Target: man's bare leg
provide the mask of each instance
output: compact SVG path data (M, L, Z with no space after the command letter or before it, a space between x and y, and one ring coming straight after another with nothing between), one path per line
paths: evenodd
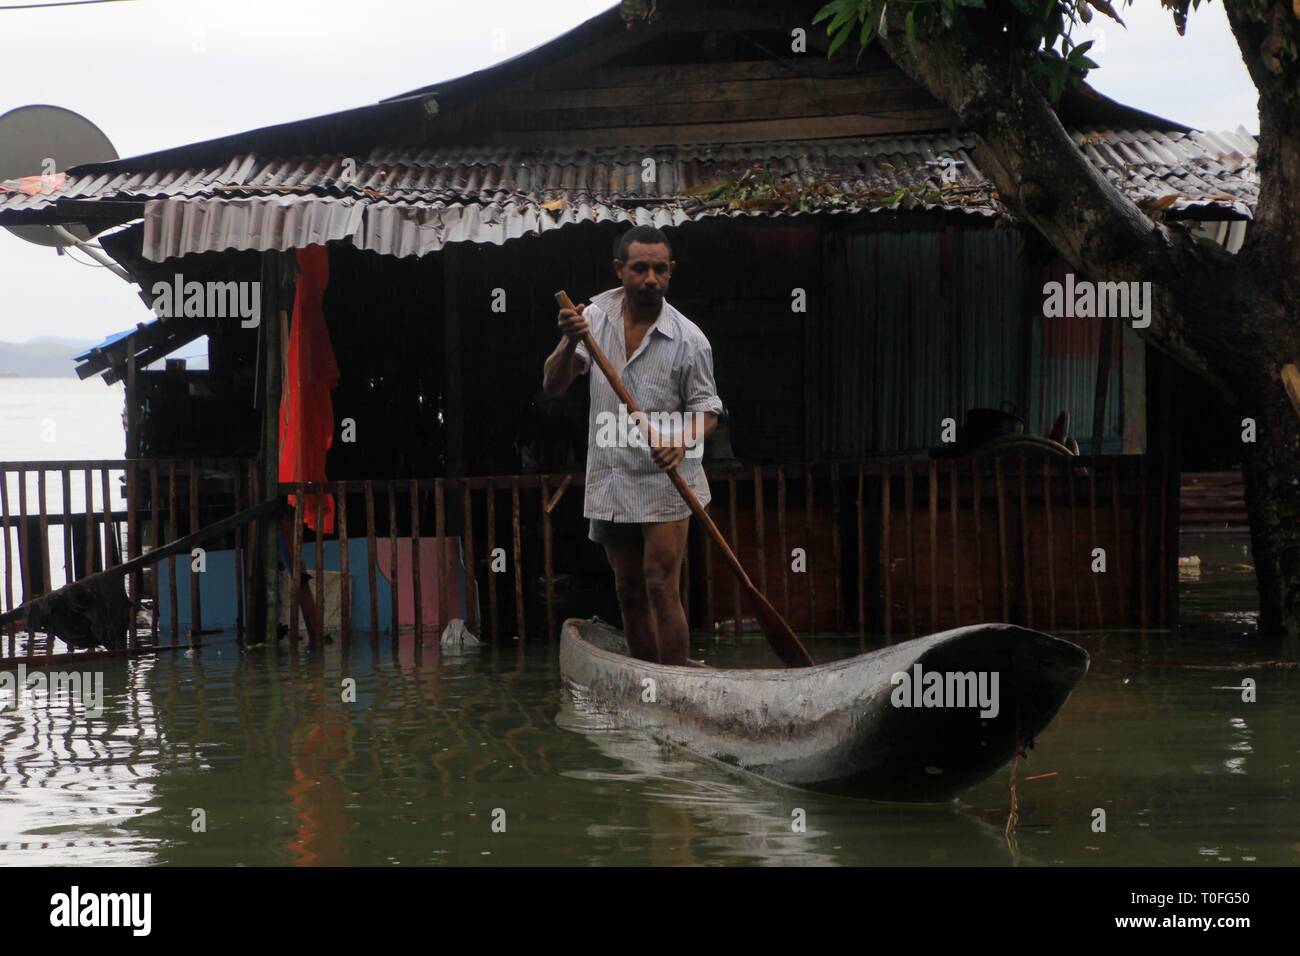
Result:
M632 656L643 660L655 662L659 660L655 621L648 602L642 542L620 542L604 543L607 558L614 572L617 592L623 617L624 630Z
M675 521L643 525L644 541L643 563L645 587L651 615L654 619L658 641L659 663L685 666L689 647L689 628L680 596L681 567L690 521L688 517Z

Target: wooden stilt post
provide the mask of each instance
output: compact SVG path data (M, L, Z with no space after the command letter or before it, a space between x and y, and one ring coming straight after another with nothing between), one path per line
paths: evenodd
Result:
M422 644L424 630L423 625L422 577L421 570L420 499L418 480L413 478L409 483L411 532L410 536L411 548L411 582L414 612L414 630L417 653Z
M518 476L512 479L511 490L513 555L516 620L516 628L521 646L526 639L525 628L526 610L524 602L523 565L521 519L520 484Z
M997 501L998 530L999 568L1001 595L1001 603L1002 621L1010 623L1009 573L1007 551L1006 511L1005 492L1005 481L1001 456L995 459L995 478Z
M245 528L236 528L234 532L234 567L236 611L236 634L237 642L241 647L245 642L245 581L243 565L244 557L242 544L246 532ZM235 514L244 511L245 505L243 476L237 474L235 482ZM151 478L155 476L151 468Z
M545 584L545 596L547 620L547 633L549 641L555 641L557 633L555 610L553 547L551 515L548 508L549 484L546 474L540 477L539 496L542 525Z
M303 595L302 578L303 515L305 510L304 493L300 489L294 496L295 500L292 519L293 525L290 533L291 541L291 553L289 565L290 591L289 599L290 603L289 632L290 649L297 652L299 642L301 601Z
M62 514L63 515L62 536L64 559L64 584L74 581L73 542L71 491L71 473L69 468L65 467L61 471Z
M1082 628L1081 604L1079 582L1079 549L1076 490L1075 485L1075 476L1076 470L1073 459L1067 466L1067 471L1070 518L1071 559L1070 566L1072 593L1073 598L1075 629Z
M1032 566L1030 545L1031 527L1028 503L1028 487L1027 464L1025 457L1021 455L1019 465L1020 534L1022 547L1022 564L1023 568L1022 581L1026 612L1026 627L1033 628L1035 624L1032 577Z
M909 583L908 601L909 635L916 636L916 612L918 579L915 548L914 521L914 477L910 460L904 460L904 492L906 547Z
M467 620L468 627L476 635L480 633L481 623L479 613L474 538L472 490L468 480L464 480L462 488L463 539L465 547Z
M778 464L777 469L778 511L778 536L780 552L780 565L782 570L783 616L788 619L790 615L790 589L789 585L790 553L788 547L786 527L786 514L787 510L784 465Z
M1110 566L1117 582L1117 592L1119 596L1119 610L1117 615L1122 623L1131 624L1133 620L1130 602L1131 598L1127 592L1127 582L1124 569L1126 565L1121 535L1121 505L1120 458L1112 458L1110 472L1111 481L1112 519L1114 538L1114 553L1111 557Z
M1049 624L1054 631L1057 626L1057 615L1055 561L1055 543L1052 502L1053 494L1053 478L1050 458L1044 458L1044 505L1046 520L1046 564L1049 586Z
M448 576L444 560L446 533L446 516L444 478L435 478L434 486L435 530L434 575L438 591L437 600L437 624L439 635L449 620L448 610L450 606L447 583Z
M128 561L140 556L141 549L138 519L139 500L139 486L138 463L133 458L126 463L126 496L128 537L127 552ZM141 598L141 576L139 572L132 572L127 578L128 597L131 605L128 627L128 648L135 651L138 646L137 617L138 605ZM134 352L129 353L134 359Z
M949 489L950 539L953 565L952 574L953 608L952 624L955 628L963 624L962 615L961 560L959 525L959 480L957 459L949 459Z
M191 613L191 644L196 646L201 643L202 633L201 598L200 581L198 573L193 570L193 564L191 560L190 587ZM196 460L190 459L188 490L189 506L189 533L192 534L200 530L199 491L200 471Z
M856 521L857 543L857 607L858 631L860 640L865 640L866 588L866 561L865 538L864 463L860 462L857 469Z
M3 551L5 570L4 584L5 588L4 603L4 610L9 611L14 608L12 547L10 535L10 520L8 486L8 472L0 465L0 523L2 523L3 543ZM7 628L10 639L10 656L17 656L16 633L16 626L11 622Z
M1109 388L1109 380L1114 350L1114 335L1118 319L1112 317L1101 319L1093 411L1092 454L1095 463L1102 453L1105 428L1105 412Z
M892 541L891 531L892 493L892 480L890 464L886 461L882 467L880 500L882 531L882 565L884 606L883 628L887 643L891 643L893 630Z
M364 486L365 509L367 532L367 581L370 617L370 640L372 648L377 654L378 646L379 625L377 593L377 538L375 528L374 480L367 479Z
M350 645L352 635L351 618L351 591L352 581L350 566L347 499L348 493L348 482L339 480L336 484L336 527L339 544L340 580L340 638L345 651Z
M110 468L106 465L100 468L102 503L101 501L104 529L104 555L103 566L105 570L114 567L118 563L114 556L115 546L117 542L117 535L113 521L110 474Z
M1092 547L1088 549L1090 557L1092 550L1101 546L1098 534L1097 523L1096 480L1100 459L1094 455L1089 468L1089 518ZM1105 624L1104 620L1099 581L1097 573L1092 571L1090 559L1089 568L1095 602L1096 622L1099 627ZM1106 556L1109 563L1110 554Z
M41 593L48 594L51 590L51 564L49 550L49 535L47 501L47 470L42 467L37 470L38 484L38 523L39 549L41 565Z
M932 458L928 463L927 475L928 481L929 525L929 566L930 588L930 633L938 632L939 580L938 561L939 555L938 532L938 461Z
M397 482L390 480L387 487L388 523L390 548L391 588L390 626L392 652L395 661L399 650L400 623L399 610L400 580L398 550L399 532L397 522Z
M494 640L498 639L499 635L498 606L496 574L494 569L495 559L495 536L496 532L495 501L496 497L494 483L490 477L487 482L486 495L486 548L489 562L488 573L488 597L490 630Z
M817 634L816 597L815 579L817 565L814 564L814 525L813 521L815 485L811 464L806 464L804 478L805 544L806 576L809 604L809 633Z
M985 573L982 522L982 485L981 462L975 457L971 462L972 494L972 508L974 519L975 550L977 573L976 604L977 615L980 622L985 622Z
M159 469L157 460L151 460L149 464L151 513L150 526L150 542L151 550L156 550L161 544L161 531L160 526L161 514ZM156 646L158 642L159 612L159 602L158 567L155 563L152 569L151 578L151 596L153 604L151 616L151 641ZM69 534L68 560L69 580L72 573L72 558L71 539ZM65 485L68 480L68 474L65 470ZM246 532L241 530L241 540ZM70 509L65 509L70 516ZM244 582L241 578L241 588Z
M1149 579L1148 540L1149 510L1148 506L1149 492L1149 455L1141 455L1140 460L1140 509L1139 532L1139 576L1140 624L1144 629L1150 626L1149 599L1153 584ZM1120 550L1117 542L1116 551Z
M325 640L326 604L325 598L324 551L325 534L324 529L324 508L323 501L327 487L323 483L316 486L314 500L314 562L313 575L316 586L314 590L315 606L319 628L314 638L318 645L323 645Z
M765 528L763 474L762 465L754 465L753 470L753 480L755 516L755 535L758 573L760 590L763 594L767 594L767 580Z
M843 614L843 559L840 528L841 504L840 472L838 463L831 463L832 516L832 563L834 571L833 604L833 612L834 626L837 631L842 630L844 625Z
M171 460L168 464L168 543L176 540L180 537L178 527L178 502L176 462ZM171 644L179 643L179 621L177 565L175 556L168 556L171 640ZM89 472L87 472L88 503L90 502L89 491Z
M259 485L264 499L279 496L280 409L282 386L283 358L282 327L287 324L287 313L280 308L281 258L285 253L270 251L263 253L261 265L262 320L259 324L260 351L258 360L262 375L262 388L259 394L262 424L259 458L261 467ZM252 639L274 647L278 640L281 603L278 536L281 522L274 520L258 522L259 537L254 558L254 606L250 610Z
M94 572L94 557L96 549L97 534L95 516L93 475L91 467L86 467L83 472L84 494L85 501L84 512L85 517L84 526L84 561L83 576Z
M735 471L731 469L728 475L728 505L730 521L730 544L733 552L739 552L739 541L737 487ZM741 634L741 619L743 612L741 601L739 579L733 576L732 585L733 636L739 638Z

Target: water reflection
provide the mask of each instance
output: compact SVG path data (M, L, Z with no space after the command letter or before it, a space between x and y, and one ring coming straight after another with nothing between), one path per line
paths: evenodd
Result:
M567 774L619 810L612 818L593 823L587 833L595 841L617 841L620 850L655 865L688 865L714 862L804 866L850 863L923 863L936 861L934 853L919 857L917 835L923 833L938 846L940 862L987 853L1001 842L998 830L978 817L950 807L903 807L822 795L774 784L739 770L696 757L640 734L615 728L599 712L567 699L556 718L559 727L582 735L617 766L573 771ZM638 795L636 802L619 799L631 789ZM847 822L855 832L851 841L844 841Z
M925 808L886 806L786 789L610 726L572 703L561 687L554 648L543 643L442 651L430 642L418 656L406 641L395 660L386 637L377 648L360 638L348 650L237 649L230 640L134 661L104 661L105 711L94 719L72 704L0 713L0 864L372 865L417 864L758 864L762 865L949 864L1294 864L1300 861L1300 810L1296 782L1300 669L1276 663L1277 651L1220 624L1179 634L1127 633L1072 635L1093 653L1093 669L1020 770L1017 851L1002 837L1010 798L1006 770L947 807ZM755 661L768 655L760 642L706 643L699 653L719 663ZM1091 828L1097 808L1107 811L1106 832ZM1246 677L1258 685L1253 703L1242 698Z
M106 678L102 715L91 717L81 703L59 698L10 704L0 714L0 861L23 866L56 861L71 864L100 862L106 857L122 863L149 862L151 848L132 834L131 822L147 812L156 795L158 744L160 733L148 692L142 693L152 661L119 662L117 674Z

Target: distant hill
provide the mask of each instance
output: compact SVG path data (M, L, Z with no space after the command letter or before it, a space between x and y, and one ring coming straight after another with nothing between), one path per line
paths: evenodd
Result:
M58 378L75 377L75 368L72 357L95 345L96 341L45 336L41 336L24 343L0 342L0 377L54 377Z
M23 345L54 345L62 347L69 347L74 350L73 354L78 354L96 343L89 340L55 336L39 336L28 339Z

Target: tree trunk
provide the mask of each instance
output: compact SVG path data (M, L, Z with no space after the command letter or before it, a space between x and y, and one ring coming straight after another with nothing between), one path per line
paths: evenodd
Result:
M1284 637L1288 657L1296 657L1300 651L1300 420L1278 378L1262 375L1247 385L1249 392L1243 399L1244 417L1253 417L1257 426L1256 442L1245 444L1244 474L1253 554L1260 597L1259 633L1263 637Z
M1273 3L1228 3L1227 11L1244 58L1260 91L1259 198L1245 247L1236 257L1200 242L1178 227L1153 222L1088 162L1026 73L1011 36L996 29L996 20L971 12L949 29L920 31L915 49L904 41L904 4L888 4L889 30L878 40L900 69L948 106L979 139L983 164L1004 203L1043 235L1072 267L1093 279L1153 282L1154 322L1139 335L1212 384L1257 424L1256 442L1245 445L1244 471L1259 592L1261 636L1286 639L1287 656L1300 658L1300 421L1279 380L1279 368L1300 358L1300 328L1292 304L1300 295L1300 94L1296 62L1274 55L1296 39L1300 11L1292 18L1292 4Z

